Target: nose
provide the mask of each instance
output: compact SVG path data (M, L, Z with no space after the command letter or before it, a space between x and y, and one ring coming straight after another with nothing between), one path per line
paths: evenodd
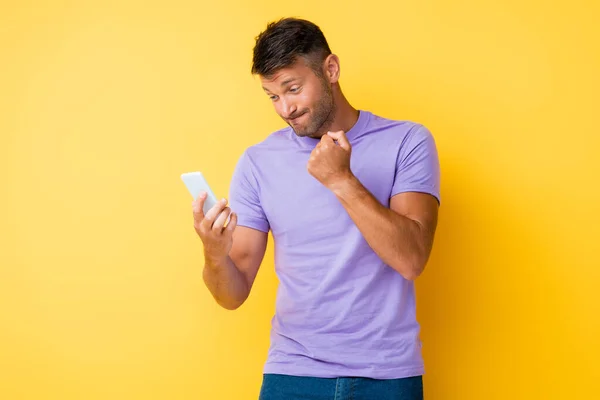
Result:
M294 104L286 100L282 99L282 112L283 116L287 119L291 116L295 114L297 110L297 106Z

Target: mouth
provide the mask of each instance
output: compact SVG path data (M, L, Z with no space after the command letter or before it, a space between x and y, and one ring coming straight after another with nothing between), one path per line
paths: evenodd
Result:
M288 121L288 122L292 124L297 125L301 119L305 116L306 112L303 113L293 118L289 118Z

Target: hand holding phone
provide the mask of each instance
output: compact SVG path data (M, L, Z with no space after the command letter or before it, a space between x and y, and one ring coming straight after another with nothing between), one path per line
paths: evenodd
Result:
M194 227L197 233L203 242L205 257L212 259L222 259L228 255L232 245L232 235L237 223L237 215L230 210L225 200L217 201L217 199L201 172L189 172L181 175L181 178L194 199L193 205ZM206 193L205 199L198 199L202 192ZM199 209L202 203L202 211Z
M197 172L190 172L181 174L181 178L195 201L202 192L207 192L207 196L204 202L203 211L205 215L213 206L217 204L217 199L213 192L208 183L201 172L195 171Z

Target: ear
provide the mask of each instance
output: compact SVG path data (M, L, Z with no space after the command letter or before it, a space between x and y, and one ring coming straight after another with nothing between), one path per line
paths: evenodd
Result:
M337 83L339 79L340 73L340 63L339 58L336 54L331 54L324 60L324 66L327 80L331 83Z

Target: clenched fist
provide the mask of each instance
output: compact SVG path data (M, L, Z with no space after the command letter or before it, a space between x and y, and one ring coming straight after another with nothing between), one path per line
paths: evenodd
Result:
M227 257L231 249L233 241L232 235L237 223L237 215L231 212L230 208L226 206L226 200L221 200L204 215L203 211L203 207L206 197L206 193L202 193L192 204L195 230L203 242L204 252L206 258L212 260L220 260ZM229 222L224 226L230 216Z
M325 186L329 188L352 175L350 167L351 146L343 130L335 132L330 132L322 136L321 140L312 152L307 165L308 172Z

